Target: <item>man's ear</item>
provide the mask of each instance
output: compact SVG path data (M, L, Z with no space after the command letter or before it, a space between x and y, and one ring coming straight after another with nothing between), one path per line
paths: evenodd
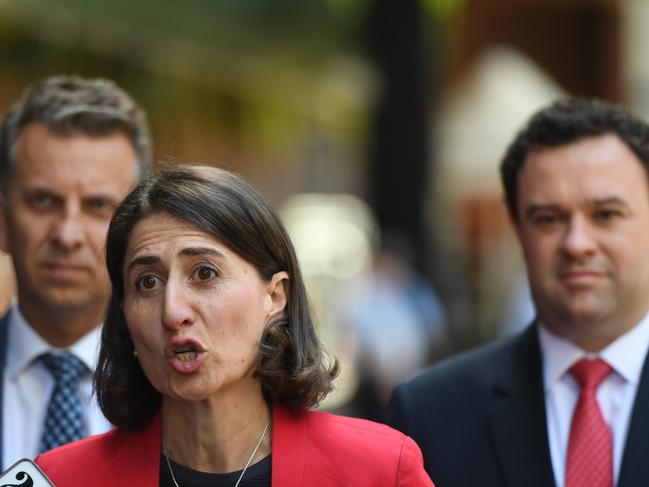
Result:
M9 248L8 243L9 239L7 226L6 215L6 211L5 196L0 193L0 250L6 253L9 253Z
M288 288L289 278L288 273L284 271L280 271L273 275L268 285L267 290L270 300L270 307L267 313L268 320L271 320L283 312L286 306L288 298Z

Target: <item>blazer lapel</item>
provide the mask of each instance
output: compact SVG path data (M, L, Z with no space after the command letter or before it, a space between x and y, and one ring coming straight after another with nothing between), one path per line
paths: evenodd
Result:
M114 466L114 476L107 480L107 485L122 485L157 486L159 482L162 430L162 415L160 410L149 424L140 430L132 431L121 430L122 441L116 443L110 449Z
M626 487L645 486L649 485L649 464L647 460L649 453L649 355L646 355L644 364L631 416L617 487Z
M542 375L541 356L535 326L530 326L517 340L513 347L514 353L507 355L503 354L503 360L499 365L493 387L495 402L487 411L487 421L493 441L498 461L507 486L547 487L555 485L550 456L546 428L545 402Z
M307 445L306 436L306 421L305 414L299 412L293 413L280 406L274 406L273 411L272 454L272 484L284 487L297 487L305 485L304 478Z

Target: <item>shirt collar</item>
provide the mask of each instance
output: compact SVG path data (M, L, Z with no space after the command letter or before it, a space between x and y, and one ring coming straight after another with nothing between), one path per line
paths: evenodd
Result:
M600 357L610 364L627 382L634 383L639 382L645 360L649 346L649 313L640 322L639 324L615 340L599 353Z
M20 374L26 370L40 355L49 351L63 351L51 346L28 324L20 311L19 306L14 302L9 312L9 316L7 344L7 369L8 377L12 380L16 380ZM100 327L97 326L74 344L66 349L75 355L87 366L90 371L94 371L97 359L100 334Z
M543 376L546 392L550 389L554 383L560 380L575 362L585 357L592 356L598 356L607 362L626 382L635 383L639 382L640 377L649 345L649 312L637 325L618 338L597 354L592 354L581 349L573 343L551 332L541 323L538 327L539 342L543 358Z

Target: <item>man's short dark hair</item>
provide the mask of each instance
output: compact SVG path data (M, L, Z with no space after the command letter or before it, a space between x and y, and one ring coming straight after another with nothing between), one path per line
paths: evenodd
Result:
M649 125L623 108L600 100L580 98L569 98L556 101L533 116L509 146L502 161L500 169L508 211L514 220L518 222L517 203L518 175L529 154L534 151L573 143L585 138L611 134L618 136L637 157L649 175Z
M30 123L39 122L43 124L51 131L58 134L79 134L95 137L109 136L119 132L125 134L132 144L137 157L136 166L138 180L148 173L151 157L151 149L150 136L145 114L135 102L112 81L105 79L87 79L76 76L54 76L42 80L26 88L21 97L13 104L4 118L0 135L0 189L3 194L7 194L15 166L15 150L16 142L22 130Z

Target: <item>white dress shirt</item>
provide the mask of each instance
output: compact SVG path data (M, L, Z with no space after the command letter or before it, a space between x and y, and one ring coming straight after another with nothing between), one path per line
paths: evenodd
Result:
M543 370L548 436L552 465L557 487L563 487L565 483L565 472L568 442L572 418L580 393L580 387L568 370L577 361L583 358L600 357L612 367L613 371L601 384L597 391L597 399L604 419L610 429L613 443L613 476L615 485L618 478L632 410L643 366L649 345L649 313L638 325L617 339L597 354L592 354L580 349L574 344L552 333L542 325L538 327L540 344L543 360Z
M8 327L6 365L4 372L3 437L2 469L6 469L22 457L33 458L38 454L38 448L50 396L55 386L54 378L44 365L37 359L41 354L55 349L41 338L26 322L15 301L11 307ZM86 411L86 418L89 434L103 433L112 427L103 416L92 393L92 374L87 374L81 379L79 392ZM98 354L100 331L98 326L68 349L84 363L90 371L94 372Z

